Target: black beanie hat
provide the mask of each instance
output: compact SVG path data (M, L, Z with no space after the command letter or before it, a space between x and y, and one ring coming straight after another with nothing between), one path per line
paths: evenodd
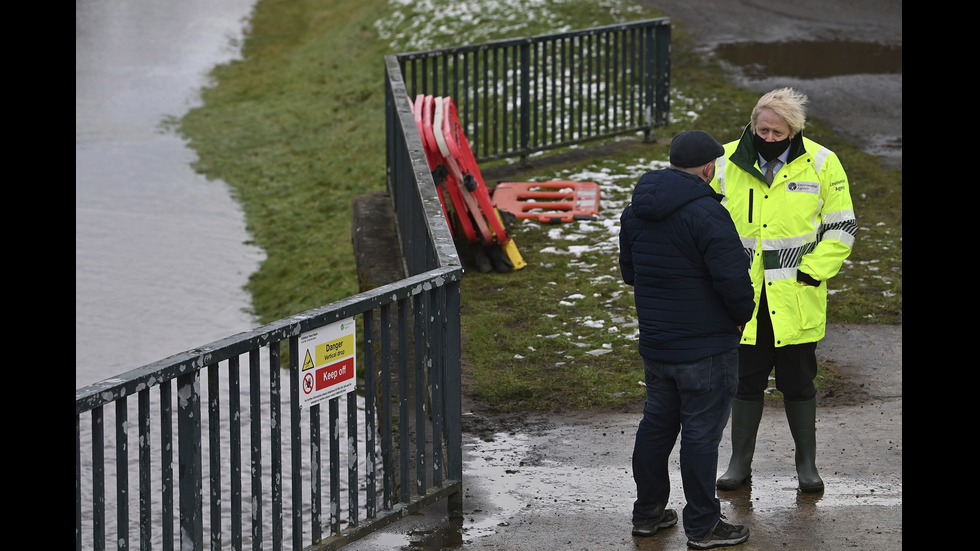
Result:
M680 168L695 168L708 163L724 154L724 147L708 133L700 130L690 130L678 134L672 139L669 157L670 164Z

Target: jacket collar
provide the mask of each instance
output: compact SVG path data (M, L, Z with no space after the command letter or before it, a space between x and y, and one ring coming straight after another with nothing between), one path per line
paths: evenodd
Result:
M753 143L751 127L749 123L744 129L740 139L733 154L729 158L731 162L750 174L765 182L765 177L757 166L758 154ZM795 135L790 144L788 159L787 164L806 153L803 137L803 131L801 130Z

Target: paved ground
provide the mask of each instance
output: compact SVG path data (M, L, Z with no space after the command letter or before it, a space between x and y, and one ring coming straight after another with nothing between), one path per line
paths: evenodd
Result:
M633 491L630 462L633 437L641 413L528 419L516 433L492 422L503 431L491 435L479 429L465 434L464 521L448 522L444 503L437 504L383 532L348 547L362 551L444 549L536 551L543 549L667 550L685 548L686 539L680 525L650 538L632 538L629 521ZM748 550L795 549L832 549L893 550L902 548L902 326L833 326L818 348L820 360L833 362L838 373L863 391L855 404L818 407L818 465L827 488L821 495L802 494L797 491L792 442L780 404L767 407L762 420L751 489L719 493L724 513L730 522L747 524L752 532L749 541L738 548ZM671 506L681 508L684 500L678 474L674 475ZM727 429L720 453L725 463L730 452L730 438ZM678 449L674 449L672 473L679 473ZM480 427L480 419L470 419L471 426Z

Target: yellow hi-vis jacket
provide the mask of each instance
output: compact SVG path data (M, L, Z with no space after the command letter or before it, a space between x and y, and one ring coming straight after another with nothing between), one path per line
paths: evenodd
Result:
M716 177L710 185L724 196L723 203L730 212L746 251L752 260L750 273L755 293L756 313L744 329L741 344L756 344L757 315L770 315L772 322L776 346L814 342L825 336L827 300L827 280L837 274L853 247L857 228L847 177L836 154L799 133L792 140L788 161L777 173L771 186L767 185L760 168L750 129L746 127L741 139L725 145L725 154L716 162ZM796 280L799 271L822 283L816 286L806 285ZM764 285L769 312L759 313L760 295Z

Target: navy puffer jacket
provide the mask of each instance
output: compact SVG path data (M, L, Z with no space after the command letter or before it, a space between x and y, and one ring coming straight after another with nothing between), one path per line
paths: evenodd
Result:
M740 328L751 319L755 307L749 271L750 260L741 244L730 214L720 203L721 195L717 194L699 177L679 170L669 168L645 173L635 187L631 202L622 213L620 235L620 264L624 281L634 287L634 296L640 330L639 351L642 356L658 361L677 363L694 361L739 347Z

